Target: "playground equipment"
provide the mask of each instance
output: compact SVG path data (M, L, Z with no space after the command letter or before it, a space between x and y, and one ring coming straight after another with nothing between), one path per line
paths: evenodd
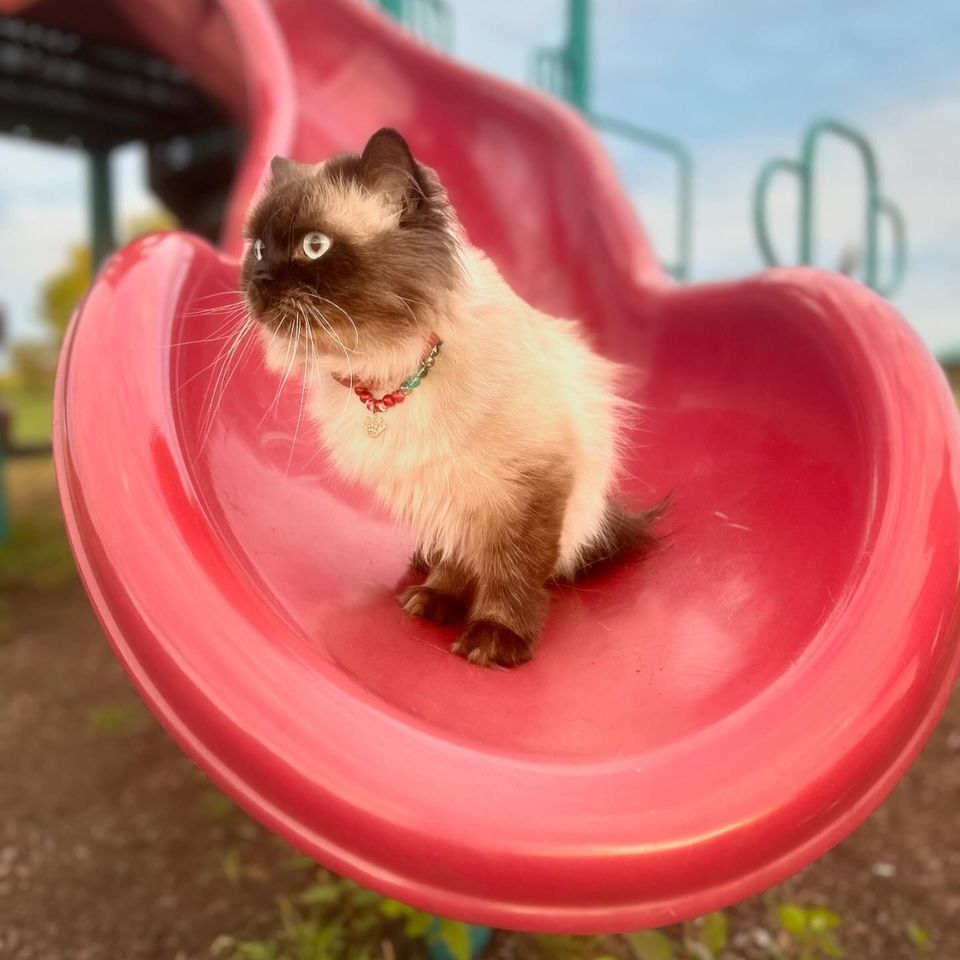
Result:
M907 267L907 243L905 219L897 206L881 194L879 172L874 150L864 135L846 124L834 119L823 119L811 125L804 136L800 159L773 158L761 170L756 183L753 201L754 228L761 254L769 266L780 266L784 263L775 250L769 233L766 203L771 185L779 174L786 173L797 178L800 192L799 200L798 237L796 263L812 266L815 262L815 194L818 148L824 137L831 136L850 143L858 153L862 161L866 190L864 231L860 245L863 261L863 279L865 284L885 296L892 296L902 283ZM886 279L880 273L881 225L884 221L888 224L892 246L892 266Z
M67 525L83 580L110 641L138 690L177 742L247 811L322 863L404 901L459 919L519 928L573 932L633 929L687 918L760 891L815 859L860 823L895 785L936 723L958 671L960 540L958 417L942 375L920 342L884 299L844 278L812 270L779 270L742 282L697 287L674 285L658 264L592 131L576 114L546 97L464 69L416 43L369 6L345 0L223 0L143 1L109 9L117 33L149 21L151 43L184 64L191 82L205 92L247 90L250 99L224 108L249 143L231 191L220 250L185 232L142 239L109 259L71 326L59 371L55 419L57 469ZM215 338L237 284L242 218L273 153L308 160L358 146L383 123L403 129L417 154L439 170L472 240L490 253L519 292L547 311L581 318L603 351L637 367L631 395L647 408L643 431L627 455L627 495L639 503L675 493L662 547L644 563L614 571L584 589L558 591L535 661L511 673L482 672L449 654L450 632L403 618L394 599L410 544L361 492L338 481L307 431L296 432L299 388L282 395L276 420L261 421L277 386L251 348L241 355L206 430L205 401L221 382Z
M530 77L535 86L564 100L583 113L598 130L643 148L664 154L674 162L676 183L674 241L674 254L665 265L668 272L680 281L689 279L692 254L694 165L689 151L679 140L622 119L605 115L592 110L590 93L592 72L590 0L566 0L567 29L564 43L556 48L541 48L535 51L531 63ZM420 37L449 52L453 45L453 14L444 0L380 0L380 6Z
M622 119L599 114L591 108L591 84L592 62L590 40L590 0L567 0L567 31L564 43L559 48L543 48L535 52L532 67L532 79L537 86L565 100L583 113L600 131L623 138L632 143L668 156L674 162L676 183L675 249L673 258L665 264L665 269L679 281L689 279L692 254L694 164L689 150L679 140Z
M453 14L445 0L379 0L381 7L394 18L402 22L417 35L441 49L449 52L453 49L454 37Z

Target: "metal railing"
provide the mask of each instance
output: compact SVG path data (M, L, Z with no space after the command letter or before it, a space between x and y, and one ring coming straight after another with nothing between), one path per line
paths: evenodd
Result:
M589 77L588 10L585 0L570 0L568 19L568 35L564 45L554 48L541 48L534 51L531 63L531 80L537 87L562 99L581 110L599 131L622 138L631 143L666 155L673 161L675 170L675 246L673 259L662 264L676 280L684 281L689 278L692 253L694 165L691 153L682 142L672 137L627 121L591 111L589 104Z
M756 182L753 198L753 219L756 238L763 259L770 267L783 265L770 236L767 203L770 186L780 174L788 174L798 179L800 191L796 263L809 266L815 262L816 224L815 193L817 167L816 160L818 148L824 136L834 136L851 144L860 156L866 185L866 202L862 241L863 279L865 284L884 296L892 296L903 282L907 266L907 237L905 220L899 208L881 193L879 171L873 147L863 134L841 121L828 118L814 122L805 133L799 160L780 157L769 160L761 169ZM892 264L885 277L880 274L880 235L883 222L888 225L892 247Z
M589 118L600 131L620 136L647 149L663 153L673 160L675 171L675 236L673 261L663 262L663 267L678 281L688 281L692 254L694 162L691 153L682 142L666 135L641 127L620 119L591 113Z

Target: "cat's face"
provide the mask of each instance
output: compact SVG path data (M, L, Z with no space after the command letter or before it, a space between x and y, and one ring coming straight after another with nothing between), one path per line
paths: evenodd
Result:
M240 287L251 315L277 338L294 339L305 357L314 349L321 355L341 355L346 351L369 355L396 346L406 338L422 338L458 281L457 241L451 211L434 174L416 162L401 135L386 129L374 134L361 155L342 154L318 165L299 164L279 157L273 159L270 185L250 213L246 224L247 246Z

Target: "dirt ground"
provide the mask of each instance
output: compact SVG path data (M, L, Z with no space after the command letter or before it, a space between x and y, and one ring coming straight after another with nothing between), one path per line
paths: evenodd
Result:
M260 935L272 929L277 896L303 883L291 850L230 806L166 737L140 705L104 642L78 584L52 590L21 590L8 597L0 643L0 957L12 960L201 960L219 935ZM827 906L842 917L839 939L849 959L901 960L922 955L906 934L909 923L921 926L932 938L925 955L943 960L960 959L960 697L955 696L944 720L924 754L884 807L857 833L824 859L772 893L729 910L737 956L777 956L768 934L771 903ZM491 951L497 958L531 955L523 936L499 934Z

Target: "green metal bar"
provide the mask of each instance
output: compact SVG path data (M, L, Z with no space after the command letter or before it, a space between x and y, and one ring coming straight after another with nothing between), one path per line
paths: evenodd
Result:
M815 160L818 143L825 134L831 134L852 144L861 156L866 184L864 255L864 282L875 290L877 282L878 252L877 247L877 205L880 199L879 190L879 176L874 151L864 136L847 125L833 119L824 119L815 122L808 130L803 142L801 162L808 171L803 183L803 193L801 201L801 263L812 264L815 258L814 242L815 220L815 205L814 201L816 165Z
M450 51L453 45L453 14L445 0L379 0L380 7L395 19L404 24L416 35L442 49Z
M532 79L535 86L567 102L571 100L570 70L567 55L565 48L542 48L534 51L532 62Z
M676 186L676 247L674 263L666 267L675 278L682 281L688 279L692 253L693 189L694 166L692 157L685 145L675 139L616 118L590 113L590 119L599 129L622 136L649 148L666 154L673 158L677 169Z
M591 94L590 25L590 0L568 0L567 14L568 28L566 43L567 60L570 68L570 81L569 98L572 105L584 112L589 111Z
M591 53L590 0L567 0L567 32L563 44L558 48L542 48L534 52L532 75L535 85L566 101L582 112L588 113L591 93Z
M778 257L768 230L767 201L770 186L776 176L784 172L796 175L803 182L806 178L804 169L800 163L783 158L774 158L764 165L755 185L753 196L753 217L755 233L762 257L769 266L783 266L782 262ZM803 244L803 231L801 227L798 245L798 251Z
M98 267L115 248L113 193L109 151L100 151L89 154L89 206L92 260L95 271Z
M900 286L905 275L907 262L907 234L905 221L899 208L881 194L879 170L873 147L861 133L843 122L827 118L815 121L804 134L800 160L796 161L777 158L768 162L761 170L754 191L754 228L761 254L768 265L781 265L768 234L766 199L772 179L780 172L789 172L797 176L800 182L798 262L808 266L816 262L816 206L815 201L818 147L824 136L834 136L851 144L860 156L865 179L866 195L862 249L863 263L863 279L866 285L888 297ZM880 277L880 227L883 220L890 224L893 262L890 276L885 284Z
M381 7L389 14L398 20L403 20L404 16L404 0L379 0Z
M890 277L885 284L878 282L876 289L882 296L890 297L898 290L904 279L907 267L907 237L906 222L901 210L894 204L885 198L880 198L876 205L876 213L878 225L880 217L884 217L890 224L893 247L893 266Z

